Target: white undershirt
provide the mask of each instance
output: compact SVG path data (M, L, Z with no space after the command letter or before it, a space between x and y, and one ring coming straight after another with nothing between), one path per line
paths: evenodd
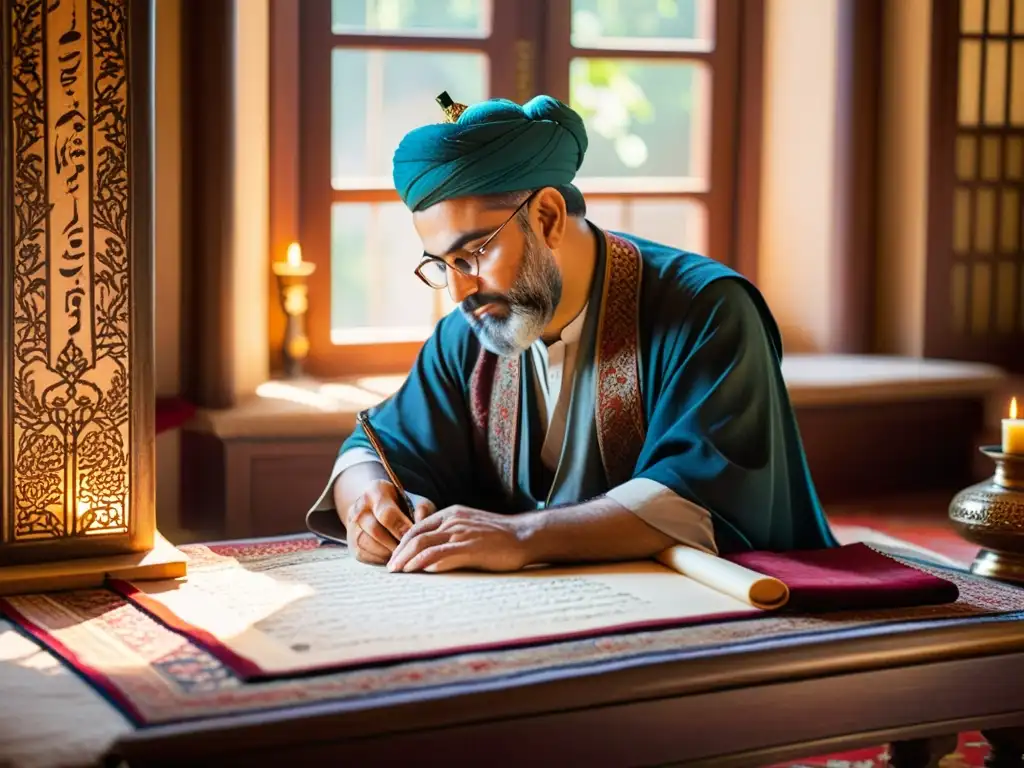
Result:
M540 413L545 436L541 451L541 461L548 470L555 472L560 459L564 440L577 353L586 313L586 307L563 330L558 340L548 345L539 340L529 348L536 372L534 382L539 401L546 406Z

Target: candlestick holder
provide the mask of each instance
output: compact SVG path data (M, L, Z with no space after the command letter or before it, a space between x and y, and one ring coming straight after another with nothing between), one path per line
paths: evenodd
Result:
M285 336L282 350L286 377L297 378L303 376L303 364L308 354L310 345L305 329L305 318L308 308L308 288L307 279L315 270L315 265L310 262L290 263L273 263L273 270L277 278L281 303L286 316Z
M952 500L949 509L949 517L959 534L968 541L982 548L971 566L971 572L999 580L1024 583L1024 455L1003 453L999 446L983 446L979 450L995 462L995 472L990 479L961 490Z

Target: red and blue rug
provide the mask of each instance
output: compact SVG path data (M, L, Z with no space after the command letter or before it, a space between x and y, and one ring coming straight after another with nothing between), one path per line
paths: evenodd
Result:
M891 764L888 746L882 746L808 758L797 761L780 763L768 768L888 768ZM989 745L979 733L960 733L956 750L940 760L939 768L984 768L985 760L989 753Z
M0 610L24 631L72 667L137 725L180 722L216 715L244 713L323 701L354 700L394 696L431 698L481 686L499 689L528 679L540 681L667 656L680 660L724 653L751 652L799 637L821 643L880 633L891 635L917 631L924 622L944 621L959 622L985 621L996 615L1024 617L1024 590L944 568L943 576L958 585L959 598L955 603L906 609L865 611L823 615L767 615L749 620L591 638L498 651L462 653L455 656L256 683L246 681L185 633L177 632L111 590L95 589L11 597L0 600ZM255 541L222 545L225 551L286 547L316 547L315 541Z

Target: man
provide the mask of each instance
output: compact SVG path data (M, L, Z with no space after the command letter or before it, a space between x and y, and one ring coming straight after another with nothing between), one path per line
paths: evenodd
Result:
M402 388L370 416L386 456L415 506L414 522L399 512L396 492L361 428L345 441L326 491L307 518L311 530L347 543L359 560L398 571L517 570L531 565L647 558L677 543L713 552L820 548L835 545L813 486L780 369L781 339L769 310L757 290L739 275L709 259L635 237L605 233L586 221L583 197L571 183L588 147L581 118L564 104L543 95L522 106L498 99L469 107L453 122L424 126L407 134L395 152L393 178L426 250L415 272L431 288L449 291L460 308L443 319L426 343Z

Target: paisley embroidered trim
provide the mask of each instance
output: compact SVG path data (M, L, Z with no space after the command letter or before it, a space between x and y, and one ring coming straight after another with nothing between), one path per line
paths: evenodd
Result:
M515 458L519 420L519 400L520 356L499 357L482 348L470 381L470 408L477 450L487 452L492 466L503 489L510 499L514 495L515 483Z
M482 348L473 370L470 383L470 410L474 429L482 440L487 428L491 394L493 386L495 365L497 361L497 357Z
M619 485L631 477L645 439L639 368L639 310L642 258L635 245L622 238L605 233L607 257L595 354L597 373L595 416L602 464L611 487ZM480 449L486 449L504 490L511 498L515 488L515 457L518 440L521 356L498 357L482 349L472 375L470 390L472 418Z
M503 487L510 498L514 495L515 483L515 457L519 422L520 384L520 355L497 358L493 386L491 392L488 423L488 451Z
M639 356L639 309L641 282L641 255L634 244L622 238L605 233L607 261L595 353L597 373L597 394L595 400L595 413L599 446L603 465L610 486L614 487L630 479L644 442L645 432L640 387Z

